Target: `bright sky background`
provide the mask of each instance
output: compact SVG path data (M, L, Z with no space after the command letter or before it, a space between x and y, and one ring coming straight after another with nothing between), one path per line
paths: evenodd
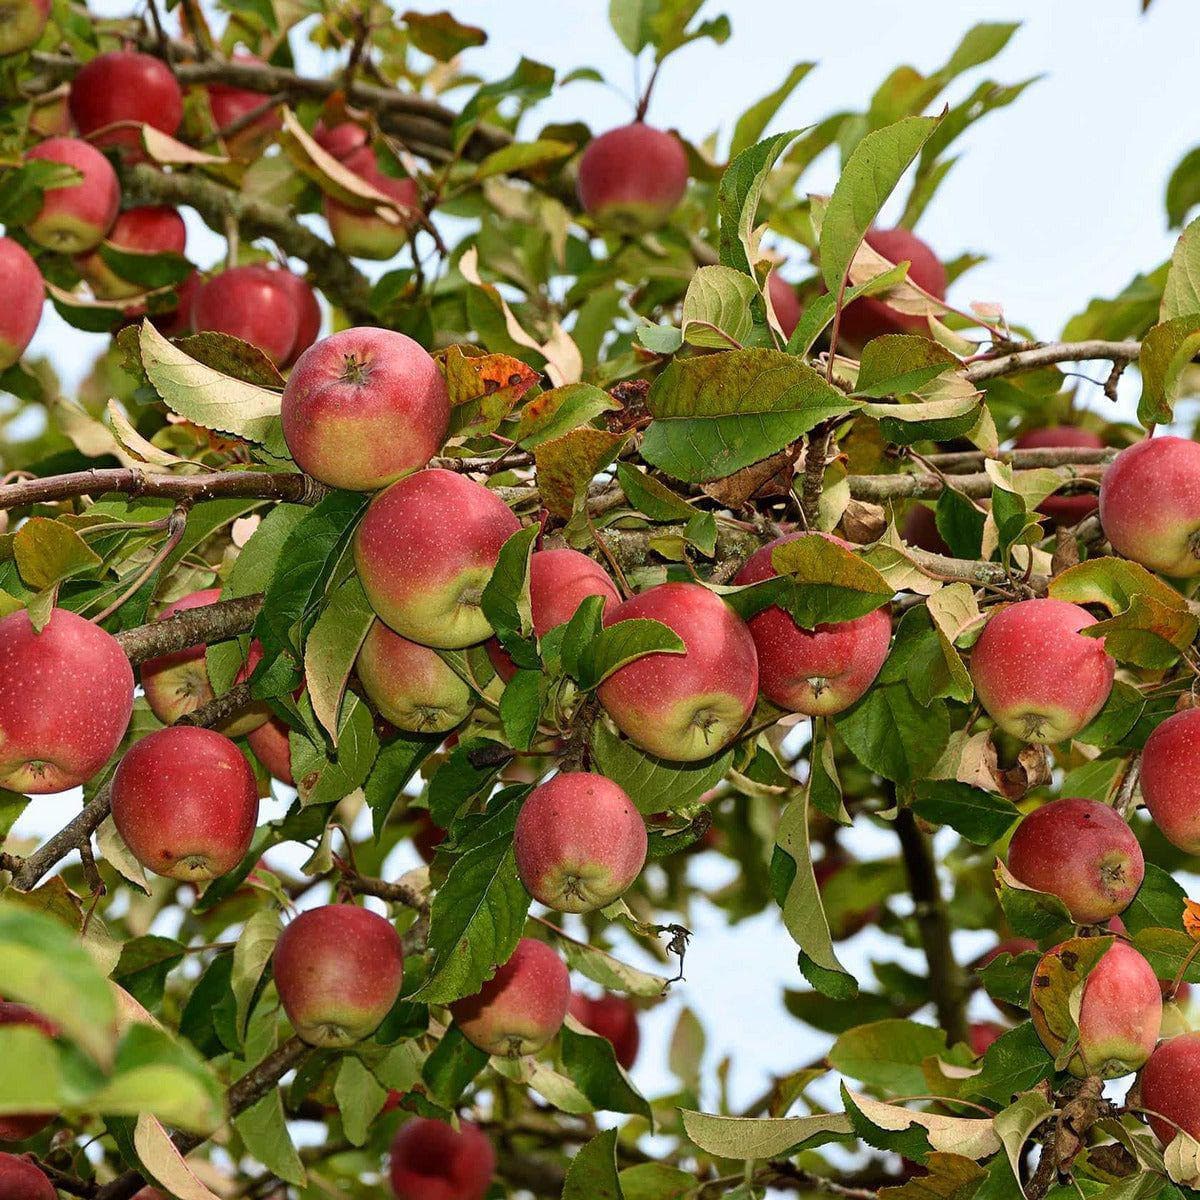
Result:
M1165 182L1173 164L1200 139L1196 99L1196 8L1192 0L1157 0L1145 17L1137 0L954 0L906 0L901 5L874 0L782 4L779 0L709 0L711 12L728 11L734 23L734 36L723 48L702 42L675 55L661 77L649 118L699 139L718 127L728 134L739 112L780 82L794 61L818 60L773 127L804 126L842 107L861 107L881 78L902 61L930 71L942 63L965 30L977 20L1025 22L1000 58L966 79L966 88L985 75L1005 83L1045 74L1016 104L986 118L958 142L961 158L921 222L920 231L945 258L969 249L991 256L956 289L956 300L1000 300L1011 318L1050 338L1091 296L1112 294L1135 274L1164 260L1173 242L1162 205ZM801 986L793 949L775 912L726 931L720 914L700 901L686 920L696 933L687 962L687 979L646 1021L646 1038L635 1076L649 1094L673 1087L666 1065L666 1039L682 1004L699 1012L708 1033L707 1079L721 1056L732 1056L732 1103L747 1103L764 1090L772 1073L782 1074L819 1054L824 1043L785 1014L781 986ZM465 58L465 66L493 78L507 73L522 54L566 69L593 64L626 93L633 87L629 58L607 25L605 0L450 0L456 17L488 28L492 41ZM584 117L597 131L629 120L632 105L606 88L578 83L555 95L537 114L547 120ZM49 311L32 349L49 356L69 381L82 376L101 339L68 331ZM18 831L51 831L72 804L38 799ZM895 952L868 931L848 944L843 961L864 973L871 955ZM863 857L894 852L886 832L865 830L846 839ZM695 878L716 887L728 881L729 867L711 856L694 864ZM831 188L837 167L826 159L804 181L810 191ZM210 235L188 247L203 266L218 257L218 241ZM92 7L114 14L130 11L127 0L106 0ZM965 960L989 941L967 936L959 948Z

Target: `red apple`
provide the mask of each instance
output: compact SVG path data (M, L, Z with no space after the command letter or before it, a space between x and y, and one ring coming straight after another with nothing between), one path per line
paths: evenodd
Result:
M1142 850L1128 823L1111 807L1085 798L1065 798L1049 802L1025 816L1009 842L1008 866L1013 876L1030 888L1056 895L1066 905L1075 924L1100 924L1128 907L1145 876Z
M623 665L599 686L598 695L605 710L625 735L647 752L671 761L697 761L719 752L734 739L753 710L758 691L758 665L754 640L744 622L714 593L699 584L671 582L654 587L608 610L604 618L607 627L629 619L654 619L668 626L684 641L684 654L653 653Z
M648 839L644 821L624 790L604 776L585 772L562 772L533 790L525 800L515 826L514 850L518 872L525 888L534 899L560 912L584 913L603 907L621 896L641 872L646 860Z
M1092 1074L1111 1079L1138 1069L1149 1057L1158 1038L1162 1015L1162 1002L1159 984L1147 960L1125 942L1115 941L1085 979L1077 1020L1079 1032L1078 1044L1069 1061L1068 1070L1079 1078ZM1059 1033L1051 1029L1038 996L1049 983L1045 973L1052 958L1064 960L1074 954L1078 939L1046 952L1034 973L1030 1009L1036 1031L1050 1053L1057 1056L1066 1045Z
M268 98L266 94L222 83L210 83L207 87L208 100L214 127L219 132L229 127L251 112L261 107ZM248 125L224 139L229 154L236 159L249 160L259 155L282 124L282 118L276 106L264 112ZM234 63L258 64L262 61L255 56L240 52L233 55Z
M421 210L419 189L414 179L393 177L384 173L379 167L375 151L368 145L364 145L344 156L343 164L378 192L392 200L403 213L403 218L393 221L379 215L371 208L356 208L327 195L323 202L323 210L335 244L339 250L350 256L376 260L393 258L408 241L410 230L416 223Z
M119 214L105 241L118 249L151 255L166 253L183 254L186 242L186 229L182 218L176 210L164 207L147 206L124 210ZM76 260L77 267L99 299L121 299L136 296L144 290L143 286L122 278L106 264L98 249Z
M814 716L837 714L856 702L867 690L880 671L890 648L891 620L887 606L850 621L822 624L811 630L802 629L784 609L774 605L750 617L749 626L756 647L762 693L774 703L788 710ZM778 574L771 561L774 548L808 534L792 533L772 541L754 553L734 578L735 584L748 585L772 578ZM843 546L849 545L840 539L829 538Z
M678 138L639 121L604 133L589 142L579 162L578 177L578 198L585 212L601 224L625 233L635 234L664 225L685 196L689 174L687 155Z
M183 112L182 92L169 66L158 58L131 50L117 50L98 55L86 64L75 77L70 88L69 103L71 114L79 133L101 146L118 146L136 161L144 157L140 129L124 128L101 132L118 123L137 122L174 136L182 122Z
M70 167L83 177L78 181L45 190L41 207L35 217L25 225L25 231L34 242L48 249L67 254L78 254L92 250L103 240L117 217L120 200L119 184L112 166L102 153L86 142L75 138L59 137L45 140L27 152L26 158L54 162Z
M617 1061L626 1070L630 1070L636 1060L640 1044L637 1011L628 999L622 996L606 993L595 999L578 992L572 992L569 1004L569 1014L591 1031L608 1040L613 1046Z
M346 1047L366 1038L379 1026L398 998L403 980L403 950L399 936L390 921L366 909L347 904L331 904L303 912L287 925L276 945L273 958L274 978L281 1002L297 1034L310 1045L326 1048Z
M58 1193L45 1174L27 1158L0 1152L0 1200L57 1200Z
M1008 1031L1006 1027L996 1022L990 1021L972 1022L969 1027L968 1036L968 1042L972 1053L976 1058L981 1057L992 1044L1001 1036Z
M469 1042L493 1055L513 1057L536 1053L555 1037L561 1027L568 1008L570 989L569 974L564 962L546 943L523 937L507 961L477 994L454 1002L450 1007L455 1022Z
M282 399L283 433L294 459L305 472L332 487L372 492L421 468L439 451L447 431L451 409L445 380L436 362L417 342L402 333L367 327L347 329L322 340L300 356L287 382Z
M284 364L290 356L297 340L300 318L288 287L280 284L277 272L260 265L230 267L199 287L192 305L192 320L195 330L221 332L241 339L259 348L278 365Z
M277 717L270 717L268 721L247 735L248 744L258 760L274 778L289 786L296 786L291 767L289 727Z
M474 707L471 690L461 677L434 650L397 635L377 619L369 629L356 661L357 674L368 697L382 716L398 729L416 733L448 732L462 722Z
M321 309L315 292L307 280L285 269L278 269L273 272L276 281L291 297L297 316L298 325L296 340L284 364L285 367L293 365L300 356L316 342L320 334L322 319Z
M988 621L971 654L971 673L979 701L1000 728L1025 741L1047 745L1074 737L1098 714L1108 699L1115 671L1115 661L1105 652L1103 639L1084 637L1079 631L1096 622L1085 609L1068 602L1048 598L1020 601L1000 609Z
M411 1118L397 1131L391 1145L390 1178L396 1200L484 1200L495 1173L495 1153L487 1136L473 1124L461 1120L457 1130L447 1123L435 1119Z
M313 130L313 138L324 150L338 160L344 160L356 151L367 145L369 140L366 128L354 122L345 121L332 125L327 125L323 120L319 120Z
M48 22L51 8L51 0L17 0L0 8L0 56L12 55L29 49L39 41Z
M356 532L353 550L358 573L371 606L390 628L411 640L436 648L460 648L483 640L493 631L480 606L481 594L492 573L503 543L521 527L516 517L496 493L456 472L429 468L398 481L373 500Z
M540 639L552 629L569 621L587 596L598 595L605 598L605 609L620 602L620 594L602 566L583 553L569 548L553 548L536 551L530 556L529 579L532 624L535 636ZM516 665L497 640L493 639L486 643L489 657L498 674L506 683L516 672Z
M0 620L0 786L28 794L57 793L85 783L103 766L117 749L131 717L134 685L132 669L119 643L109 633L74 613L56 608L41 633L34 632L27 611L17 611Z
M411 812L417 824L411 835L414 846L424 862L431 863L436 853L437 847L447 838L446 830L436 825L427 809L418 809Z
M1015 449L1068 448L1102 449L1105 443L1101 437L1093 431L1075 426L1063 425L1031 430L1019 436L1014 443ZM1067 495L1051 494L1038 508L1056 526L1074 526L1098 508L1099 500L1095 491Z
M952 557L952 552L937 527L935 509L915 501L907 510L900 528L900 535L903 541L909 545L928 552Z
M1140 1077L1140 1107L1147 1111L1150 1127L1163 1145L1167 1147L1181 1130L1192 1138L1200 1140L1200 1107L1195 1100L1200 1094L1200 1032L1181 1033L1159 1044L1147 1060Z
M165 724L172 724L213 700L215 696L208 676L205 643L145 661L139 668L139 676L147 702L155 716ZM241 736L263 725L270 718L271 710L265 703L256 703L240 711L219 726L219 730L229 737ZM194 592L165 606L156 619L163 620L182 612L209 605L220 601L221 589L214 587ZM249 678L262 656L261 646L256 640L251 646L246 663L235 678L240 683Z
M1153 820L1168 841L1190 854L1200 853L1200 806L1197 802L1197 781L1200 777L1200 709L1190 708L1176 713L1157 726L1146 741L1141 758L1140 786L1143 798Z
M0 237L0 370L5 370L18 361L30 343L40 322L44 298L44 281L37 264L20 244L8 237Z
M151 315L150 319L156 328L166 336L171 338L187 336L195 331L192 322L192 309L195 298L205 281L198 272L193 271L174 290L175 304L173 308ZM126 315L136 319L144 315L146 310L142 309L126 310Z
M905 228L870 229L864 240L874 250L892 263L910 262L908 279L937 299L944 299L947 283L945 269L933 250L920 238ZM929 325L924 315L904 313L890 306L885 300L873 297L861 297L844 308L841 318L838 340L860 347L875 338L885 334L929 334Z
M781 277L773 267L767 275L767 292L779 326L785 337L790 338L799 322L802 311L802 307L794 287Z
M124 755L113 777L111 800L113 821L130 850L142 865L163 877L203 883L228 872L242 861L253 837L259 809L258 787L248 761L234 742L214 730L182 725L155 731L134 744Z
M56 1114L52 1112L12 1113L0 1115L0 1141L10 1142L23 1141L34 1136L52 1122ZM30 1025L52 1038L56 1036L58 1031L55 1025L33 1009L18 1003L0 1002L0 1026L11 1025Z
M1200 574L1200 444L1184 438L1160 435L1143 441L1122 451L1106 470L1101 483L1099 509L1104 532L1116 552L1152 570L1173 576L1190 578Z

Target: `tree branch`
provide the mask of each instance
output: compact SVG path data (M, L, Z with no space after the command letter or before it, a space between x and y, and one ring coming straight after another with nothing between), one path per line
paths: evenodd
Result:
M149 659L195 646L224 640L250 630L262 607L263 595L256 595L220 601L213 604L179 612L170 617L126 630L114 635L134 667Z
M1140 353L1142 343L1135 341L1117 341L1090 340L1076 343L1052 343L978 360L967 366L967 378L976 383L1023 371L1064 362L1103 360L1119 363L1136 361Z
M941 494L945 485L942 477L929 473L897 473L882 475L848 476L847 481L851 496L856 499L874 501L910 498L933 498ZM985 472L956 474L952 478L953 488L966 496L980 498L989 496L993 488L992 478ZM1068 463L1057 467L1065 482L1074 480L1099 483L1107 466L1103 463L1087 464L1073 464ZM1015 473L1019 480L1020 472Z

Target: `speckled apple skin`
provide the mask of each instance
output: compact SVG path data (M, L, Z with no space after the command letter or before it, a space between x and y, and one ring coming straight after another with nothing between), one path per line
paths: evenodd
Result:
M390 1178L396 1200L484 1200L495 1173L495 1154L490 1140L477 1126L461 1120L457 1130L447 1123L433 1119L412 1118L396 1132L391 1145Z
M93 133L120 122L133 122L148 125L169 135L176 134L183 117L182 91L169 66L161 58L129 50L117 50L98 55L83 66L71 84L69 103L71 114L79 133L101 146L118 146L136 162L144 158L140 130L133 128L115 129L92 138Z
M813 715L833 715L851 706L867 691L887 658L891 636L891 619L887 606L850 621L822 624L811 630L802 629L784 609L774 605L751 617L748 623L757 650L760 690L774 703L790 711ZM745 586L777 576L771 557L776 547L806 535L798 532L778 538L754 552L735 577L734 583ZM846 547L842 539L829 538Z
M1151 1128L1162 1144L1167 1147L1181 1129L1193 1138L1200 1139L1200 1032L1187 1032L1166 1040L1157 1046L1143 1068L1140 1078L1141 1107L1160 1116L1148 1117Z
M105 241L122 250L147 254L175 253L182 255L186 244L186 226L177 210L160 206L144 206L125 210L119 213ZM105 263L99 250L77 258L76 266L100 299L122 299L136 297L145 290L141 285L122 278Z
M10 1142L21 1141L34 1136L53 1121L56 1114L51 1113L12 1113L0 1115L0 1141ZM56 1037L57 1029L54 1024L35 1010L22 1004L10 1002L0 1002L0 1026L13 1025L31 1025L49 1037Z
M1061 798L1044 805L1025 816L1010 840L1007 867L1020 882L1038 891L1053 893L1063 901L1077 924L1100 924L1127 908L1141 884L1144 874L1143 851L1129 826L1112 807L1084 798Z
M476 995L456 1001L449 1007L456 1023L471 1043L490 1054L502 1056L517 1056L535 1053L551 1041L560 1030L568 1008L570 989L569 973L563 961L551 947L535 939L523 938L507 961Z
M196 330L218 332L239 338L259 348L279 366L288 360L296 343L299 330L300 317L288 288L279 284L279 273L255 264L227 269L211 278L198 289L192 304L192 321Z
M635 1063L640 1046L640 1034L637 1011L629 1000L623 996L607 993L594 999L577 992L572 992L569 1004L569 1014L591 1031L608 1040L613 1046L616 1059L623 1069L630 1070Z
M0 1152L0 1200L57 1200L57 1192L44 1173L29 1160L9 1153Z
M462 475L441 469L427 469L397 481L373 500L353 539L355 563L365 592L374 611L395 632L421 644L438 648L460 648L485 640L493 631L478 603L505 541L521 528L518 519L495 493Z
M1174 577L1189 578L1200 574L1200 443L1174 436L1155 436L1123 450L1107 468L1101 482L1099 505L1101 524L1115 552L1148 568Z
M298 360L284 389L281 412L284 436L295 461L306 473L335 488L372 492L426 465L441 447L448 428L450 407L446 382L436 362L419 343L400 333L374 328L355 328L336 333L308 349Z
M278 718L271 716L267 722L247 735L248 744L258 760L274 778L289 786L296 786L291 769L289 727Z
M398 998L403 980L403 948L394 926L382 916L363 908L346 904L331 904L303 912L287 925L276 945L273 958L274 981L285 1010L298 1035L311 1045L330 1048L349 1046L369 1036L377 1028Z
M120 200L119 184L113 167L99 150L79 138L57 137L42 141L27 152L26 158L57 162L79 171L82 177L79 182L45 190L41 208L34 218L25 224L25 231L34 242L49 249L68 254L84 253L93 249L104 239L117 217Z
M68 610L55 609L43 631L35 634L26 611L15 612L0 620L0 786L28 794L56 793L84 783L101 768L116 751L128 725L132 710L134 681L129 662L116 640L102 629Z
M937 299L944 299L947 285L945 268L931 247L920 238L905 228L873 229L865 235L866 244L895 265L906 261L910 263L908 278ZM877 297L861 297L845 307L841 315L840 338L853 346L861 347L874 338L888 334L929 334L929 326L925 315L900 312Z
M1084 608L1061 600L1045 598L1021 601L1003 608L990 618L971 654L971 674L979 701L1002 729L1030 743L1050 744L1071 738L1088 724L1103 707L1111 691L1116 663L1105 651L1103 639L1085 637L1077 631L1096 623Z
M258 817L259 797L254 774L241 750L229 738L213 730L178 725L154 732L134 744L124 755L114 775L112 789L112 815L118 831L139 862L151 871L169 878L199 882L221 876L240 863L250 845Z
M369 629L356 661L356 671L366 693L384 718L399 729L417 733L448 732L464 720L473 707L470 687L434 650L404 638L390 630L382 621L376 620Z
M307 280L287 270L276 268L273 272L277 283L289 296L296 312L298 325L296 338L292 349L284 363L285 368L291 366L319 339L322 322L322 313L316 293Z
M1115 1078L1139 1068L1148 1059L1158 1039L1162 1017L1161 987L1146 959L1129 944L1118 940L1108 949L1086 979L1079 1011L1079 1042L1067 1068L1079 1078L1094 1073L1104 1078ZM1063 1047L1060 1039L1049 1029L1038 1002L1038 969L1035 973L1030 1008L1034 1026L1047 1049L1056 1056ZM1049 951L1042 959L1063 953L1063 945Z
M419 189L413 179L388 176L380 169L374 149L367 144L351 151L341 159L344 166L355 173L374 189L390 199L409 218L391 222L370 209L352 207L326 194L323 201L323 210L336 247L348 256L374 260L385 260L394 257L409 240L411 226L418 220L421 210Z
M685 654L653 653L622 666L600 685L598 692L602 705L623 733L641 748L670 761L696 761L718 752L734 739L753 709L757 696L759 673L755 643L745 623L716 594L698 584L670 582L656 586L606 611L606 627L627 619L652 618L670 627L684 642Z
M1106 445L1100 435L1091 430L1069 425L1061 425L1031 430L1019 436L1013 444L1016 449L1066 448L1101 449ZM1049 496L1038 506L1038 510L1050 519L1055 526L1073 526L1098 509L1099 501L1098 494L1094 491L1064 495L1056 493Z
M607 131L589 142L579 162L578 177L578 197L583 209L599 223L621 231L636 233L660 226L666 222L685 196L689 174L687 156L682 144L674 135L638 122Z
M518 871L525 888L534 899L558 911L577 913L589 912L613 902L634 882L645 864L648 840L644 821L624 790L604 776L586 772L562 772L534 789L524 802L515 827L514 850Z
M1200 853L1200 793L1197 789L1197 781L1200 777L1200 709L1186 709L1176 713L1156 727L1147 740L1141 758L1140 786L1143 798L1153 820L1168 841L1191 854Z
M36 262L20 244L8 237L0 237L0 370L6 369L19 360L33 338L41 319L44 299L44 281Z
M594 594L604 597L604 610L620 602L620 596L614 583L600 564L585 554L570 548L553 548L536 551L530 556L529 579L532 625L538 639L571 619L584 599ZM493 638L487 644L489 657L498 674L506 683L516 672L515 663L499 643Z
M207 669L205 644L148 660L140 665L138 674L147 702L155 716L165 724L171 724L212 700L214 695ZM242 736L263 725L272 712L264 702L245 707L219 726L219 731L230 737ZM221 588L209 588L196 591L165 606L155 619L163 620L182 612L216 603L221 599ZM236 677L236 682L247 680L262 657L261 645L255 640L251 644L246 663Z

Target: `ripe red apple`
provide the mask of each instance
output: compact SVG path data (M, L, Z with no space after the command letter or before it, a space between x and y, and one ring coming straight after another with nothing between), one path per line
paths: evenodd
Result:
M0 9L0 56L12 55L31 48L38 42L48 22L51 8L51 0L19 0L19 3L9 4Z
M150 319L156 328L166 336L172 338L185 336L194 332L192 321L192 308L197 294L205 281L199 272L193 271L174 289L175 307L150 315ZM126 309L126 316L137 319L146 314L144 308Z
M146 206L121 211L105 240L120 250L149 254L173 253L183 254L186 242L186 229L182 218L176 210L164 207ZM136 296L144 290L142 286L122 278L106 264L98 249L87 255L77 258L76 265L99 299L121 299Z
M684 642L684 654L653 653L619 667L597 690L601 703L621 731L644 750L670 761L695 761L717 753L735 738L753 709L757 696L759 672L754 640L747 626L716 594L697 583L670 582L653 587L605 612L606 627L628 619L654 619L670 627Z
M604 776L581 771L560 773L533 790L524 802L515 827L514 849L518 872L527 891L534 899L561 912L583 913L603 907L621 896L639 875L645 863L648 841L645 823L624 790Z
M1157 436L1123 450L1107 468L1101 482L1099 505L1101 524L1115 552L1150 569L1178 577L1200 576L1200 443L1174 436Z
M102 767L115 752L125 732L133 709L133 672L120 645L109 633L74 613L56 608L41 633L35 633L26 610L15 612L0 620L0 786L28 794L56 793L83 784Z
M1021 601L1002 608L989 619L971 654L971 673L979 701L1001 729L1028 742L1049 744L1075 737L1099 712L1109 698L1116 664L1105 651L1103 639L1085 637L1078 631L1096 622L1084 608L1061 600L1045 598Z
M935 510L927 505L915 501L909 507L900 526L900 534L903 541L909 545L928 552L952 557L952 551L941 535L937 527Z
M351 121L345 121L330 125L319 119L313 130L313 138L324 150L338 160L345 160L349 155L367 145L369 140L367 132L363 126Z
M605 609L620 602L620 595L606 572L597 562L581 552L568 548L554 548L536 551L530 556L529 581L532 622L535 636L541 639L552 629L569 621L587 596L598 595L605 598ZM486 643L489 657L498 674L506 683L516 672L516 665L497 640L493 639Z
M569 973L563 961L551 947L534 939L522 938L510 958L476 995L455 1001L450 1007L454 1020L468 1041L492 1055L515 1057L535 1053L551 1041L561 1028L568 1008L570 989Z
M838 714L858 700L875 680L887 656L891 637L891 620L887 606L850 621L822 624L811 630L802 629L784 609L774 605L754 615L748 623L757 651L761 691L774 703L787 710L816 716ZM748 585L777 576L771 557L776 547L807 534L793 533L771 541L753 554L734 578L735 584ZM843 546L849 545L840 539L829 538Z
M937 299L944 299L947 283L945 269L933 250L921 239L907 229L870 229L864 240L875 251L894 264L906 261L910 263L908 279ZM925 316L900 312L881 299L873 297L860 297L843 309L839 330L839 340L860 347L880 335L905 333L929 335L929 326Z
M284 269L274 269L273 274L277 283L289 294L296 312L298 326L295 342L284 364L285 367L293 365L300 356L316 342L320 334L322 319L321 309L315 292L307 280Z
M0 1200L57 1200L58 1193L45 1174L27 1158L0 1152Z
M1147 960L1127 943L1116 940L1085 979L1078 1015L1079 1039L1067 1069L1080 1078L1093 1074L1112 1079L1138 1069L1149 1057L1158 1038L1163 1013L1160 986ZM1034 973L1029 1010L1039 1036L1050 1053L1057 1056L1066 1043L1050 1026L1039 1000L1039 992L1049 984L1044 971L1055 956L1066 962L1075 952L1071 941L1047 951Z
M263 105L268 98L266 94L222 83L210 83L207 87L208 100L214 128L219 132ZM249 160L261 153L276 131L282 127L282 118L276 106L264 112L245 127L224 139L227 151L236 159ZM259 64L262 60L253 55L239 52L233 55L234 63Z
M1007 864L1013 876L1030 888L1056 895L1066 905L1076 925L1100 924L1129 906L1145 875L1142 849L1128 824L1112 807L1083 798L1064 798L1047 803L1024 817L1010 840Z
M1095 431L1069 425L1062 425L1031 430L1019 436L1014 443L1015 449L1066 448L1103 449L1105 442ZM1100 500L1094 491L1069 495L1051 494L1039 506L1039 510L1056 526L1074 526L1097 509Z
M585 212L601 224L625 233L635 234L664 225L685 196L689 174L687 155L678 138L639 121L604 133L589 142L579 162L578 177L578 198Z
M1140 786L1143 798L1153 820L1168 841L1190 854L1200 853L1200 806L1197 802L1196 786L1200 773L1200 709L1190 708L1176 713L1160 724L1146 741L1141 758Z
M193 882L207 881L229 872L243 859L253 838L260 802L254 774L239 747L224 735L206 728L177 726L155 731L134 744L124 755L112 779L112 819L130 850L142 865L161 876Z
M12 1113L0 1115L0 1141L10 1142L21 1141L33 1137L53 1121L56 1114L52 1112ZM0 1002L0 1026L13 1025L30 1025L52 1038L56 1036L58 1031L55 1025L33 1009L18 1003Z
M495 1173L495 1154L489 1138L475 1125L461 1120L457 1130L447 1123L435 1119L411 1118L397 1131L391 1145L390 1174L393 1191L398 1200L484 1200Z
M399 995L403 979L403 950L399 936L390 921L367 909L347 904L330 904L303 912L287 925L275 947L273 959L274 981L284 1008L299 1037L311 1045L326 1048L346 1047L366 1038L380 1025Z
M992 1044L1007 1031L1007 1027L993 1021L971 1022L968 1032L968 1042L972 1053L976 1058L981 1057Z
M794 287L781 277L776 269L772 269L767 275L767 289L772 307L780 327L785 337L790 338L799 322L802 311L802 307Z
M286 285L280 286L279 273L260 265L249 265L230 268L213 277L199 288L192 304L192 323L197 332L211 331L229 334L258 347L279 366L285 363L291 354L299 332L299 315Z
M71 115L80 134L101 146L117 146L137 161L144 156L139 128L122 128L92 136L114 124L129 122L148 125L169 135L176 134L183 117L182 91L169 66L158 58L131 50L117 50L98 55L82 68L72 81L69 97Z
M40 210L25 226L25 231L34 242L51 250L67 254L78 254L92 250L103 240L117 217L120 200L119 184L113 167L99 150L78 138L56 137L39 143L27 152L26 158L59 163L80 172L81 181L45 190Z
M32 340L41 318L44 298L44 281L36 262L20 244L8 237L0 237L0 370L5 370L18 361Z
M419 855L425 863L431 863L436 853L437 848L446 838L446 831L435 824L427 809L419 809L412 812L417 824L411 835L413 843Z
M258 760L274 778L289 786L296 786L291 768L289 727L277 717L271 716L268 721L247 735L248 744Z
M574 1018L591 1031L608 1040L613 1046L617 1061L626 1070L630 1070L636 1060L640 1044L637 1010L629 1000L623 996L606 993L594 999L578 992L572 992L568 1011Z
M1140 1107L1147 1111L1150 1127L1163 1145L1167 1146L1181 1130L1193 1138L1200 1139L1200 1106L1195 1102L1200 1090L1200 1032L1187 1032L1163 1041L1153 1051L1142 1070L1140 1078Z
M342 160L345 167L356 174L378 192L391 199L402 212L403 219L392 221L378 215L373 209L353 207L327 195L323 201L323 210L335 244L339 250L350 256L375 260L390 259L400 251L408 240L410 232L420 215L420 195L416 182L410 178L398 178L386 174L380 169L374 149L367 144L349 152Z
M355 535L354 558L369 604L390 628L413 641L437 648L460 648L484 640L492 631L479 602L504 542L521 527L516 517L496 493L456 472L428 468L393 484L373 500Z
M347 329L322 340L301 355L288 380L281 403L284 437L297 464L307 473L332 487L371 492L423 467L440 448L449 424L450 404L444 376L435 361L416 341L398 332L369 327Z
M205 644L151 659L141 664L138 674L150 709L160 721L169 725L213 700L215 695L208 676ZM270 718L271 710L265 703L256 703L238 712L218 728L229 737L242 736L263 725ZM182 612L216 603L220 599L221 589L214 587L194 592L165 606L156 619L163 620ZM247 662L235 678L238 683L248 679L262 657L261 647L256 640L251 646Z
M416 733L447 732L462 722L474 706L471 690L461 677L434 650L397 635L377 619L369 629L356 661L357 674L368 697L383 717L398 729Z

